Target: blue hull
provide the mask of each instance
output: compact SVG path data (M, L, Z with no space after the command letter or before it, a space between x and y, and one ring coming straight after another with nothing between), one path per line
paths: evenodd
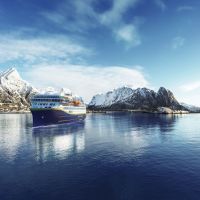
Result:
M31 111L33 118L33 126L39 126L46 125L57 124L70 123L78 121L81 121L85 119L86 115L86 114L77 115L69 114L61 110L45 109L31 109Z

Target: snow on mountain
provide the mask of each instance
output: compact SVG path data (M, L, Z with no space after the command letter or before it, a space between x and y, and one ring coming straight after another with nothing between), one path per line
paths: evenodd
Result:
M72 93L72 91L70 89L66 88L57 89L53 87L49 87L45 88L42 88L38 89L38 93L40 94L47 95L67 95L72 96L70 97L74 100L78 100L84 103L83 99L79 95Z
M106 93L105 94L95 95L92 99L88 106L89 109L108 109L112 110L131 109L141 110L154 111L159 111L158 107L159 108L162 107L169 108L172 110L186 110L183 106L179 104L177 100L175 98L172 92L162 87L156 92L147 88L138 88L134 90L134 89L126 87L122 87Z
M37 89L36 89L27 82L22 79L19 74L15 68L11 68L7 70L0 73L0 97L1 111L12 109L19 110L26 109L24 110L28 109L28 108L30 104L30 96L38 92ZM4 105L4 104L9 103L10 107L9 109L8 106L5 106Z
M145 88L139 88L135 90L134 93L136 93L141 96L145 98L146 96L147 98L147 95L152 93L152 90Z
M98 94L94 96L89 104L89 106L109 106L116 102L121 101L124 99L125 99L132 95L134 90L132 88L126 86L110 91L104 94Z
M196 107L198 106L191 105L181 102L180 104L190 111L193 112L200 112L200 107Z
M105 106L109 106L113 104L118 102L122 102L126 99L130 98L131 97L135 94L136 95L138 95L144 98L148 96L152 91L152 90L145 88L139 88L135 89L135 90L130 87L125 86L120 88L110 91L105 94L98 94L94 96L89 104L89 106L99 106L103 107Z
M39 94L43 94L48 95L46 94L54 95L58 95L59 92L53 87L48 87L46 88L39 88L38 91Z
M22 79L19 74L15 68L11 68L1 73L0 74L0 86L1 88L10 92L21 94L21 95L32 92L36 92L38 91L27 82Z

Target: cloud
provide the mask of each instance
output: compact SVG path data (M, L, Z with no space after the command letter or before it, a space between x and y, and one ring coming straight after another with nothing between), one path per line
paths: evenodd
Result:
M137 23L135 22L133 22L129 24L125 24L122 19L123 15L127 10L130 6L136 6L139 1L137 0L116 0L111 10L108 11L99 16L100 21L102 24L107 26L111 28L116 40L125 42L126 46L130 47L128 48L137 46L141 44L141 41L138 29Z
M130 6L136 6L139 1L137 0L115 0L113 3L113 8L99 16L100 18L101 23L104 24L110 25L113 24L119 24L117 23L121 22L123 14L125 13Z
M8 61L14 61L18 60L30 63L41 62L45 62L54 60L64 60L69 62L73 58L78 57L82 55L90 54L90 50L70 40L66 37L59 35L50 36L42 37L29 38L25 38L21 35L9 34L7 35L0 35L0 63Z
M181 6L177 8L177 11L181 12L182 11L190 11L194 10L194 7L192 6Z
M100 13L95 11L92 6L92 0L81 1L83 0L75 0L70 4L66 1L56 8L54 12L42 12L41 15L51 22L60 26L60 27L73 32L76 34L82 32L90 30L91 27L103 26L110 30L114 38L114 39L118 41L120 36L120 41L122 41L126 44L131 41L134 45L132 47L139 45L141 43L141 39L139 43L139 32L136 20L129 23L124 23L123 16L130 7L132 8L137 5L140 0L117 0L113 1L112 7L104 12ZM68 11L71 7L74 11L72 17L71 15L72 13ZM124 32L121 32L126 28L126 37ZM135 36L137 31L137 37Z
M194 82L185 84L180 87L183 91L188 92L194 91L200 89L200 81L196 81Z
M189 82L184 84L180 86L179 87L176 94L179 96L179 101L182 102L193 105L198 106L200 107L200 100L199 102L200 96L200 81L196 81L192 82Z
M83 97L86 102L88 102L91 100L92 96L98 93L106 92L115 88L120 87L124 85L130 85L135 88L140 87L148 87L149 85L148 81L147 81L143 72L137 68L127 68L120 66L109 66L105 67L99 66L74 65L67 64L63 65L56 65L42 64L40 65L35 65L25 73L25 79L29 80L31 83L37 87L42 87L52 86L56 88L65 87L69 88L75 93Z
M58 3L57 7L55 7L53 11L43 11L39 14L45 19L60 28L68 32L72 32L75 34L79 34L84 32L90 28L93 27L97 26L96 22L98 17L94 11L91 6L92 0L87 0L83 1L79 0L75 0L70 2L67 0L63 0L63 1Z
M127 42L128 47L131 47L140 45L141 43L140 37L136 28L134 25L125 25L115 32L117 39L120 40Z
M175 49L179 48L183 46L185 42L185 38L178 36L179 37L175 37L172 42L172 48Z
M165 11L167 7L164 1L162 0L154 0L155 4L163 11Z

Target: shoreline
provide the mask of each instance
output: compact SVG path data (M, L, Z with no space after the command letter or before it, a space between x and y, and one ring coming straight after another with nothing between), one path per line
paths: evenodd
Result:
M182 111L174 111L170 113L164 112L155 111L139 110L131 110L127 109L129 110L87 110L87 113L104 113L106 114L120 112L135 113L140 113L155 114L196 114L200 113L200 112L196 112Z
M4 112L0 111L0 114L27 114L32 112L29 111L8 111Z
M124 109L126 110L93 110L87 109L87 114L94 113L105 113L103 114L115 113L119 112L120 113L124 112L131 113L138 113L155 114L166 114L164 115L173 114L171 115L176 114L196 114L200 113L200 112L196 112L182 111L175 111L171 113L162 112L156 111L138 110ZM0 114L28 114L32 112L29 110L27 111L4 111L6 112L0 111Z

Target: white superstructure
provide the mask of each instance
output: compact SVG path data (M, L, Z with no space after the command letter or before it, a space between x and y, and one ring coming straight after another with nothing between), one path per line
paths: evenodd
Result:
M55 92L53 89L49 88L49 90L44 92L45 93L38 94L31 98L31 109L52 109L56 110L57 109L62 110L70 114L86 114L86 107L81 98L77 96L73 96L70 90L62 88L60 92Z

